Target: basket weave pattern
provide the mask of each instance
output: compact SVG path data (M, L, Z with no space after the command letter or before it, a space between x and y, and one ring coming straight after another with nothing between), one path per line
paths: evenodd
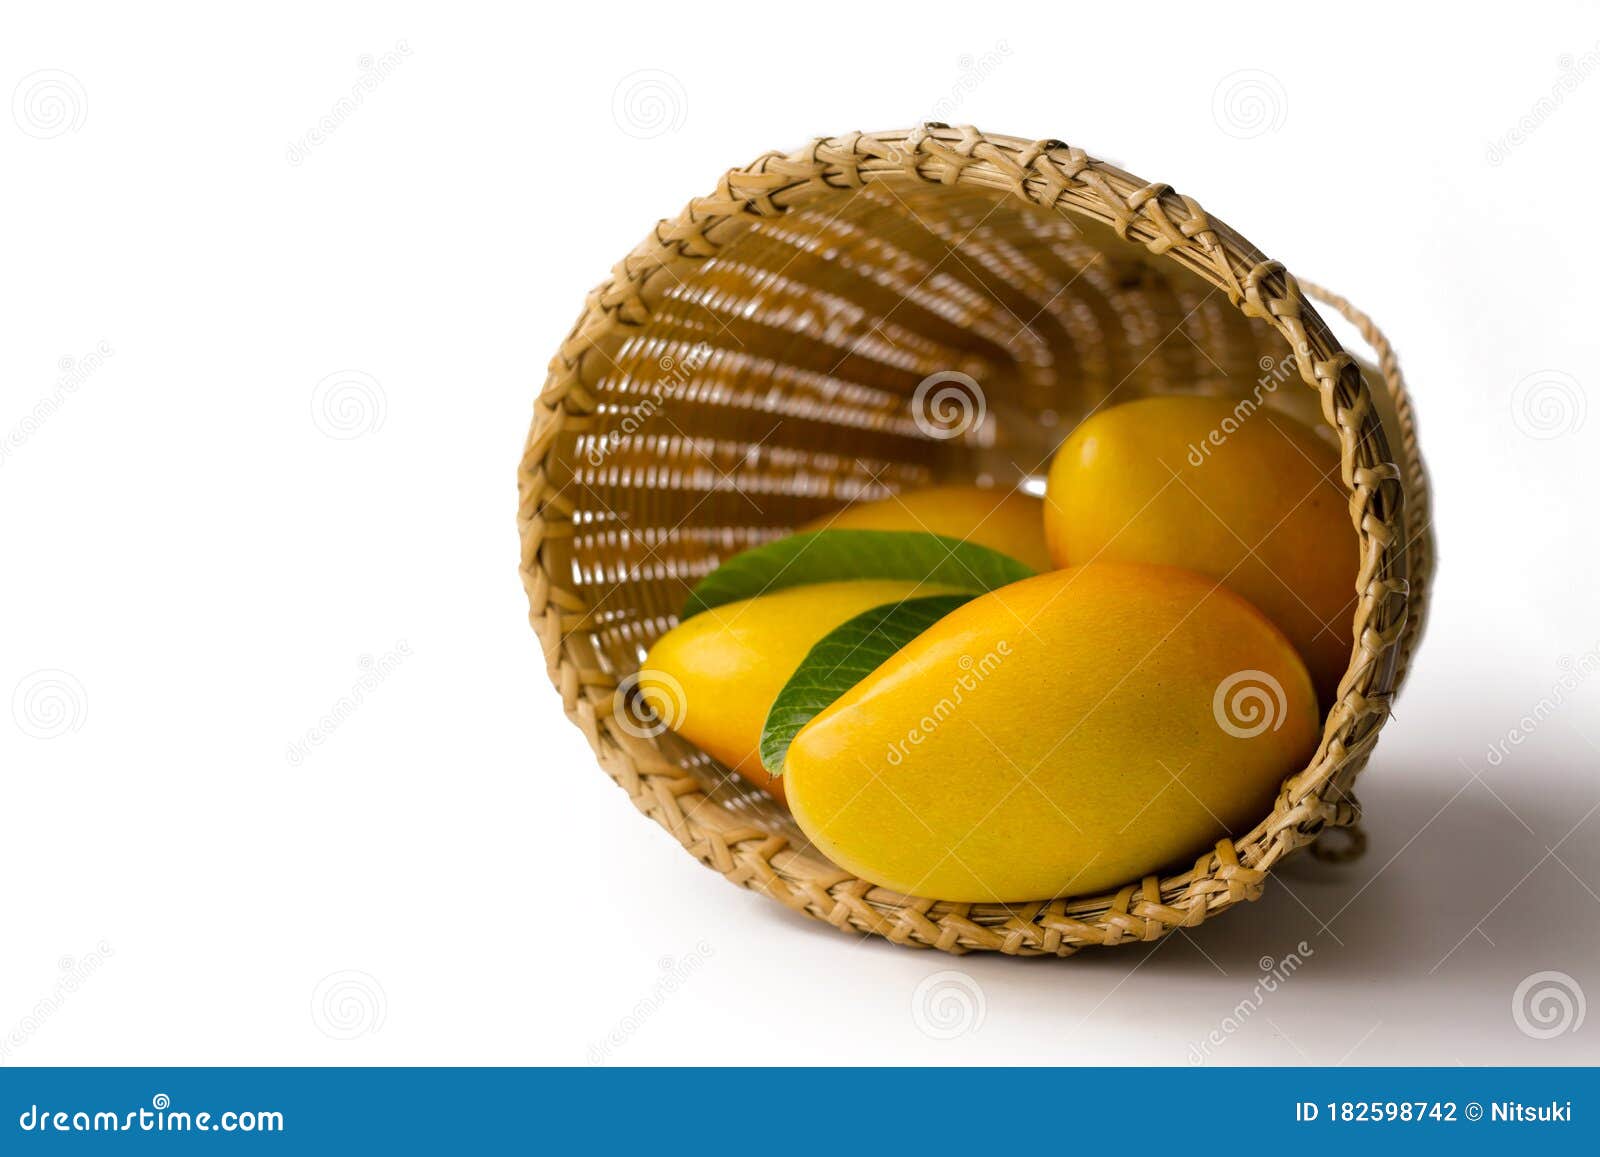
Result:
M1287 854L1359 818L1349 787L1368 759L1419 635L1432 558L1426 481L1409 400L1393 352L1371 321L1334 296L1308 289L1189 198L1138 179L1057 140L1032 142L937 124L914 130L816 140L795 154L768 153L655 229L595 291L550 366L519 472L521 571L550 677L605 772L693 855L734 882L838 927L941 950L1068 955L1084 946L1152 940L1260 895L1267 872ZM616 693L652 640L671 625L689 587L726 557L844 504L934 482L975 480L1007 488L1042 473L1051 451L1082 415L1105 403L1165 392L1235 393L1281 361L1291 377L1267 402L1336 436L1362 563L1353 585L1354 654L1311 764L1284 782L1272 812L1243 838L1221 841L1184 872L1135 880L1113 893L1005 906L898 896L838 869L812 850L784 811L669 732L648 738L619 723ZM989 421L956 442L927 437L907 408L919 380L954 369L982 382ZM1378 357L1379 396L1307 301L1309 291L1352 320Z

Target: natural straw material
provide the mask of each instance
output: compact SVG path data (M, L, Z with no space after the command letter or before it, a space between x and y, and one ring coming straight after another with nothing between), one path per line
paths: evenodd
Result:
M550 676L605 771L694 856L738 883L835 926L944 950L1069 955L1082 946L1152 940L1260 895L1267 872L1286 854L1359 817L1350 784L1368 759L1419 634L1432 563L1427 487L1410 406L1393 352L1371 322L1340 299L1311 291L1353 321L1378 358L1377 396L1286 270L1169 186L1144 182L1055 139L1033 142L938 124L913 130L816 140L794 154L768 153L656 228L595 291L550 365L520 470L521 569ZM1271 813L1241 839L1221 841L1185 872L1130 881L1115 893L1006 906L900 897L836 868L811 850L787 813L684 741L632 718L623 695L647 645L672 624L691 585L731 555L845 504L935 482L974 481L1005 488L1042 476L1052 450L1088 411L1159 392L1248 397L1270 382L1264 405L1321 426L1338 443L1362 565L1351 579L1355 650L1312 763L1285 782ZM981 384L980 420L952 439L913 410L918 384L954 370Z

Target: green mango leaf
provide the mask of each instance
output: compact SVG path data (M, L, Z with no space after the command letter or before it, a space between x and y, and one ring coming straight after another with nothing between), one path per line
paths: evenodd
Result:
M874 608L841 624L814 645L780 692L766 717L760 742L762 764L774 776L782 775L787 751L796 734L815 717L930 626L977 595L973 593L912 598Z
M999 552L967 541L923 532L831 529L793 535L744 551L721 565L694 588L680 618L684 620L717 606L796 586L859 579L902 579L982 593L1034 575L1027 565Z

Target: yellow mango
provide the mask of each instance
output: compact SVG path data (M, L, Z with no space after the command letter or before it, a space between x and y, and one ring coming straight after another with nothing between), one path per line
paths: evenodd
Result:
M1243 598L1189 571L1129 564L1098 564L1038 575L978 597L928 629L800 730L789 749L783 777L794 818L816 847L839 866L898 893L959 901L1020 902L1096 892L1192 861L1225 835L1242 835L1268 814L1283 778L1303 768L1317 746L1318 716L1309 674L1284 635Z
M771 704L812 646L832 629L870 609L907 598L950 593L949 587L898 580L859 580L800 586L703 611L665 633L649 650L638 676L639 693L658 719L722 763L783 800L783 785L762 768L758 748L762 729Z
M1045 530L1056 566L1074 566L1097 560L1160 564L1186 568L1221 581L1261 609L1292 640L1310 670L1324 705L1331 702L1350 660L1359 549L1339 471L1338 452L1303 424L1274 411L1236 409L1236 400L1162 396L1101 410L1080 424L1057 452L1048 475Z
M799 530L854 529L922 531L973 542L1008 555L1036 570L1052 569L1045 538L1042 500L1019 490L1005 491L968 486L940 486L905 492L882 500L857 503L805 525Z

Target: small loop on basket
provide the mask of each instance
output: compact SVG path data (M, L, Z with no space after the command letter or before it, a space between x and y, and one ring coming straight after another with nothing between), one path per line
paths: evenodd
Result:
M1335 864L1350 863L1361 858L1367 849L1368 839L1364 829L1358 824L1345 827L1326 827L1311 845L1311 855L1320 862Z

